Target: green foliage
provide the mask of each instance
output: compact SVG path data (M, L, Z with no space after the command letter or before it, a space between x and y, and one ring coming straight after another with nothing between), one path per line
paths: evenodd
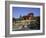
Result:
M31 29L40 29L40 17L35 18L36 21L31 21L29 26L27 26Z

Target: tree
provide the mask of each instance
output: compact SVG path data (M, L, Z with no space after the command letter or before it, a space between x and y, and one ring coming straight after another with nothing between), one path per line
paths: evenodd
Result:
M35 18L36 21L31 21L29 25L27 26L31 29L40 29L40 17L36 17L36 20Z

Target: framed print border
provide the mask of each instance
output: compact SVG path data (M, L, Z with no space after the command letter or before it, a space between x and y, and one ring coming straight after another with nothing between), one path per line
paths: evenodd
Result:
M22 36L26 36L39 35L44 35L45 33L45 28L44 30L45 26L45 18L44 20L45 16L44 17L45 13L45 4L43 3L31 2L25 2L13 1L5 1L5 37L15 37ZM10 34L10 4L17 4L30 5L39 5L43 6L43 12L42 10L43 14L43 29L42 33L35 33L31 34L33 33L27 34L29 33L23 34Z

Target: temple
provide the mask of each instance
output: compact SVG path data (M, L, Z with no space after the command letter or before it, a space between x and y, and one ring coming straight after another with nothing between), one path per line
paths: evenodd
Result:
M34 14L33 13L29 13L28 15L21 17L25 20L31 20Z

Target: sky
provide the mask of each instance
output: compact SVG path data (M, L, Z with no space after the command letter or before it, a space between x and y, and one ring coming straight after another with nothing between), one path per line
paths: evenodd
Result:
M27 15L32 12L34 15L35 16L40 16L40 8L34 8L22 7L12 7L12 16L15 18L20 18L18 17Z

